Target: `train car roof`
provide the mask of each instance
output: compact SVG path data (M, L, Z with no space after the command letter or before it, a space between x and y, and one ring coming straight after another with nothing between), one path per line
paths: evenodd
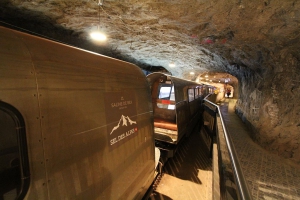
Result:
M176 77L172 76L168 74L157 72L153 72L155 73L148 74L147 77L148 82L152 85L157 79L161 78L165 79L164 77L168 78L166 79L172 81L174 85L179 86L184 86L188 85L193 86L193 85L198 86L196 85L201 85L203 84L192 81Z
M17 29L13 27L2 26L4 25L0 23L0 29L3 29L8 31L12 31L16 33L16 34L20 34L25 36L26 37L31 37L50 42L56 43L56 44L64 46L75 49L92 54L107 58L107 59L114 60L132 65L135 65L132 63L128 62L114 58L98 53L84 49L64 43L60 41L55 40L50 38L47 38L41 35L38 35L34 33L28 32L30 31Z

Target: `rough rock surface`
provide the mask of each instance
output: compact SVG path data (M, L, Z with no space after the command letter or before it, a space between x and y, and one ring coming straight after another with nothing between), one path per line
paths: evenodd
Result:
M209 72L218 74L216 79L225 77L229 74L238 78L239 99L236 108L240 116L251 125L254 131L253 138L264 147L275 153L300 163L300 106L299 102L300 94L300 56L299 52L300 38L299 22L300 18L300 1L294 0L263 0L259 1L247 0L112 0L104 0L103 5L98 7L98 0L1 0L0 5L0 20L16 26L56 40L113 57L132 62L145 69L164 68L176 76L195 80L198 76ZM89 37L89 32L99 26L108 36L107 43L95 44ZM169 62L174 62L176 67L169 67ZM189 75L193 71L195 75Z

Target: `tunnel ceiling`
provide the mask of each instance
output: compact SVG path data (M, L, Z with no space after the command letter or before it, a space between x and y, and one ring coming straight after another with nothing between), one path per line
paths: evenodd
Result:
M191 70L197 74L207 72L226 72L237 76L241 67L249 68L259 74L264 72L265 68L272 67L272 57L276 51L285 51L296 55L299 44L299 11L300 5L299 1L264 0L256 1L228 0L230 1L211 0L104 0L102 6L98 6L98 0L2 0L0 4L1 20L7 23L62 42L134 63L143 68L152 70L156 67L162 67L179 77L188 77ZM101 30L107 34L108 38L107 43L95 44L90 38L89 33L100 25ZM170 62L175 62L175 67L169 67Z

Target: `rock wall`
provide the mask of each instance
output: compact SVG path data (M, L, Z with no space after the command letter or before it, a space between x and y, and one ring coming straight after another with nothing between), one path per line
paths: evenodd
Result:
M239 78L239 89L240 97L236 105L236 111L240 116L253 130L253 139L259 143L264 148L285 158L289 158L297 163L300 163L300 149L299 145L300 141L300 85L300 63L298 58L292 54L286 51L282 51L272 57L272 62L268 62L267 70L264 74L258 75L251 71L240 75Z

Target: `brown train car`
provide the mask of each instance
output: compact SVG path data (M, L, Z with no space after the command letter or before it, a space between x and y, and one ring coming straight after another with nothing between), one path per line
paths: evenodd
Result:
M208 93L207 86L165 74L161 73L152 73L147 76L148 81L151 89L154 118L154 126L156 145L161 149L168 151L168 157L172 157L176 150L178 144L184 136L188 136L195 126L200 122L201 108L201 104L204 97Z
M0 26L0 159L0 199L141 199L153 181L155 174L155 157L153 122L153 115L149 88L146 78L140 69L135 65L27 34L6 28Z

